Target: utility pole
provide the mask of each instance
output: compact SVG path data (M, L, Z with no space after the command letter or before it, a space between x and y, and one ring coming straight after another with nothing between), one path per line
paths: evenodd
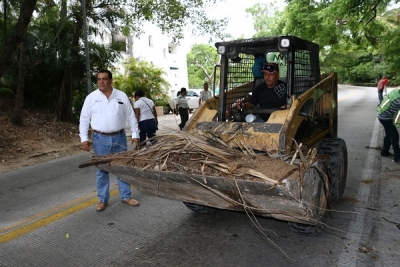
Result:
M92 90L91 77L90 69L89 52L89 48L87 32L87 24L86 11L86 7L85 0L81 0L82 2L83 23L84 37L85 52L86 62L86 68L87 82L87 86L88 94L90 94Z

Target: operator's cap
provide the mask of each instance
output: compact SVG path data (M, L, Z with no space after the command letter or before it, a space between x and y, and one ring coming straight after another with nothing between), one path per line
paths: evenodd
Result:
M262 71L263 72L275 72L275 71L279 73L279 67L277 63L270 62L263 66Z

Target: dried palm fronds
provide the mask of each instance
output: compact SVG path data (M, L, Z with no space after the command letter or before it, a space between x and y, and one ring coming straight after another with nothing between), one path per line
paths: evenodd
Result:
M153 144L145 146L139 150L134 150L102 157L94 157L89 164L88 162L85 166L109 163L112 165L127 166L132 166L143 169L152 169L157 171L178 172L184 171L190 174L202 175L206 183L206 176L240 177L246 179L262 179L269 184L279 184L281 180L289 176L295 176L299 169L299 165L291 165L278 158L269 157L267 153L260 155L256 155L252 149L248 148L243 144L240 144L240 150L234 149L229 146L224 144L221 140L217 141L212 139L194 135L184 132L179 133L158 135L149 141ZM303 162L307 162L306 167L310 165L310 159L305 157L301 154L301 158Z

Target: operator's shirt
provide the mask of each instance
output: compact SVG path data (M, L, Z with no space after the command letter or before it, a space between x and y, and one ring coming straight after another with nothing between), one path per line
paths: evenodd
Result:
M255 88L249 101L249 102L255 106L259 105L261 109L280 109L282 105L286 105L287 99L287 90L286 85L283 81L279 80L277 84L274 88L268 88L265 82L259 85ZM268 114L263 114L259 116L265 121L267 121L269 116Z
M107 133L115 132L126 128L127 124L129 125L132 133L132 138L139 138L138 122L135 117L133 109L129 99L125 93L117 89L113 88L113 90L109 98L108 98L98 89L89 94L86 98L81 111L79 129L81 142L88 141L89 123L92 129L102 132Z

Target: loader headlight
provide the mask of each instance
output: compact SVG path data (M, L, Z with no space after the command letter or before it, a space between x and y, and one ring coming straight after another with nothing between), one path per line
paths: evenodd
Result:
M226 50L225 46L219 46L217 52L218 50L218 54L225 54Z
M288 39L281 39L280 45L282 48L286 48L290 46L290 40Z

